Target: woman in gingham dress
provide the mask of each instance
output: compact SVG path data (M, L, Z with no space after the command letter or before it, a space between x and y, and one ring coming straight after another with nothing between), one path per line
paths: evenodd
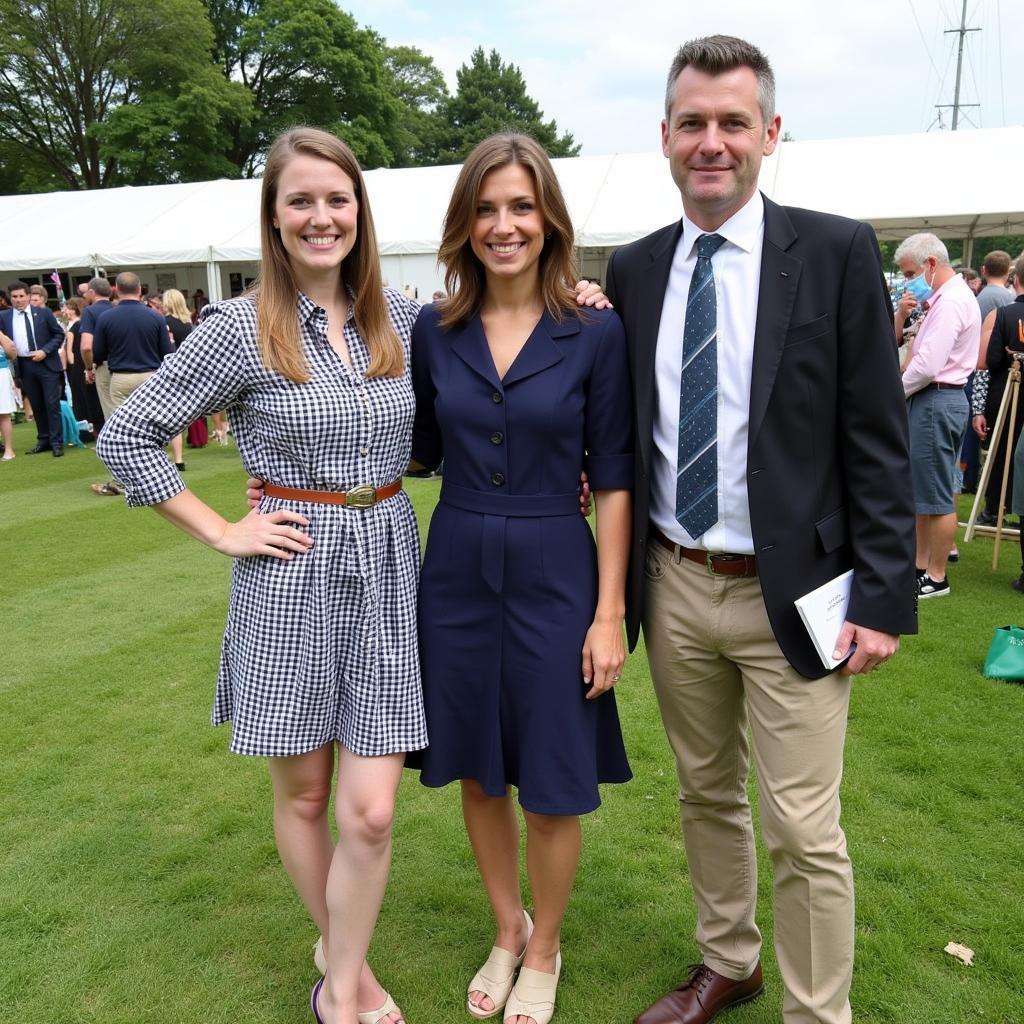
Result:
M326 132L296 128L278 139L269 152L261 192L263 271L255 294L208 306L198 329L114 415L99 438L97 452L124 485L130 506L150 505L189 534L236 559L213 716L214 724L232 721L232 751L268 757L273 786L275 835L281 860L324 938L317 957L327 973L313 992L313 1012L326 1024L395 1024L402 1015L364 962L389 870L394 800L406 752L426 746L416 638L416 597L419 550L414 514L406 493L395 487L409 461L414 403L408 365L409 337L418 307L381 284L376 240L361 172L348 147ZM161 448L196 418L226 408L248 474L268 482L259 510L229 524L187 489ZM332 847L327 817L336 746L338 846Z

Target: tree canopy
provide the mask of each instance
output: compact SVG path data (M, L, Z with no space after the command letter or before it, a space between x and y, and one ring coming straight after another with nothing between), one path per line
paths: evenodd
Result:
M468 63L461 66L457 73L457 92L440 105L439 142L433 163L460 163L477 142L497 132L511 130L531 135L553 157L565 157L578 155L580 147L569 133L559 134L555 120L545 121L538 105L527 93L525 81L519 68L511 64L505 64L495 49L487 56L479 46L473 53Z
M13 160L23 162L26 173L17 175L22 191L50 183L64 189L96 188L131 182L198 180L232 172L221 143L227 126L247 121L251 115L249 96L221 76L211 64L212 30L199 0L0 0L0 141Z
M425 165L461 161L477 142L496 131L510 129L529 133L554 156L575 155L580 149L569 133L561 133L528 94L520 68L478 48L459 70L454 95L431 57L411 46L393 46L329 0L24 0L0 0L0 193L84 189L257 175L273 137L294 124L308 124L335 132L349 144L364 167Z

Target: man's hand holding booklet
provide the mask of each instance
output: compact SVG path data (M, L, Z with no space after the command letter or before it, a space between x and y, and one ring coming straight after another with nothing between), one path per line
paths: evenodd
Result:
M838 652L840 656L836 657L836 648L848 609L854 570L849 570L818 588L797 599L794 603L824 665L829 669L835 669L847 659L856 649L856 644L851 644L848 650Z

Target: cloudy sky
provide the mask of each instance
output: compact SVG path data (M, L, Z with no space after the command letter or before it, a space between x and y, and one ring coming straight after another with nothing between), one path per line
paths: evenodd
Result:
M585 155L647 151L658 146L664 77L676 47L687 39L716 32L739 35L761 46L775 67L783 126L798 140L914 132L936 128L936 103L952 103L957 37L943 31L959 24L962 0L848 0L827 5L819 0L789 0L775 5L756 0L589 0L520 0L498 3L474 0L341 0L339 5L394 44L414 45L432 56L454 88L456 70L478 45L497 49L504 60L521 66L529 91L547 116L574 134ZM967 0L967 25L982 28L966 37L961 103L981 103L963 114L983 128L1024 123L1024 89L1012 73L1024 34L1024 6L996 0ZM943 123L949 126L951 111L945 110ZM965 173L983 173L981 168L965 168Z

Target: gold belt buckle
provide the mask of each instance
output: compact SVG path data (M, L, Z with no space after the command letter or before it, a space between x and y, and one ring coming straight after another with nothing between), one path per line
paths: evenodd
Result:
M368 508L373 506L377 501L376 488L370 485L361 485L347 492L346 505L357 508Z

